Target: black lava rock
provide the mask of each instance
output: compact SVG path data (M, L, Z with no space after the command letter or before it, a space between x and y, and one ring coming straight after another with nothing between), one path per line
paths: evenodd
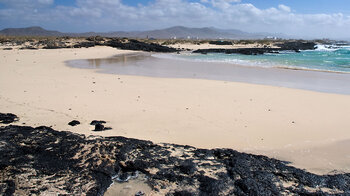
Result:
M193 51L193 53L200 53L204 54L211 53L219 53L232 54L236 53L238 54L251 55L255 55L267 53L275 53L279 51L280 51L280 49L264 48L239 48L237 49L201 49Z
M316 45L316 43L312 42L305 42L299 41L301 42L287 42L276 45L280 47L281 48L247 48L227 49L219 49L221 48L215 49L201 49L193 51L193 53L199 53L203 54L212 53L216 53L235 54L233 53L248 55L259 55L267 53L279 53L279 51L291 51L300 52L300 50L314 50Z
M95 127L96 128L92 131L101 131L113 129L110 127L104 127L106 126L102 125L106 123L106 121L98 120L93 120L90 124L90 125L94 125Z
M152 52L163 52L167 53L171 52L175 52L178 51L174 48L172 48L168 47L153 43L148 43L142 42L135 40L129 40L129 42L124 43L117 39L113 39L115 40L108 41L105 45L116 48L130 50L138 50Z
M210 41L209 44L218 45L232 45L232 42L228 41Z
M17 192L27 195L38 195L49 188L55 188L69 195L102 195L112 183L112 178L118 178L122 181L136 176L140 172L147 176L146 181L156 195L162 189L164 195L300 195L350 195L350 174L322 175L313 174L306 171L289 166L284 162L264 156L243 153L230 149L215 149L211 150L197 149L195 147L170 144L157 145L152 142L121 137L104 137L92 138L70 132L56 131L48 127L7 126L0 128L0 195L11 195ZM25 180L17 180L25 176Z
M101 124L105 124L106 122L107 121L98 120L94 120L89 124L92 125Z
M94 42L83 42L76 44L72 47L75 48L88 48L93 47L97 44Z
M192 174L196 171L196 167L192 160L187 160L185 161L178 166L178 167L182 173L186 174L190 175L188 174Z
M58 49L65 48L69 48L69 47L62 43L58 42L48 42L46 46L43 47L43 49Z
M99 124L95 124L95 129L92 131L103 131L104 129L104 125L102 124L97 123Z
M18 121L19 119L15 114L9 113L0 113L0 123L4 124L8 124Z
M70 122L69 121L68 125L73 126L79 125L81 123L79 121L75 120L74 120Z
M104 38L100 36L93 36L86 38L86 40L95 42L98 41L104 41Z
M276 45L285 50L292 50L296 51L303 50L314 50L316 45L317 44L313 42L299 41L293 41L289 42L286 42L279 44Z

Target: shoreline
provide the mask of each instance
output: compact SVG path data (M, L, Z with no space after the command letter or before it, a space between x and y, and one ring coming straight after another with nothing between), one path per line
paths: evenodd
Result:
M350 78L348 73L340 73L323 71L273 67L251 66L242 65L234 63L195 61L169 57L168 54L152 53L137 52L129 54L120 54L109 58L85 59L66 61L66 65L73 68L90 69L94 69L99 73L119 75L123 75L171 79L171 78L180 79L195 79L245 83L270 86L279 87L285 87L291 89L307 90L317 92L336 94L350 95Z
M255 64L250 65L246 64L247 65L232 62L220 61L215 61L195 60L191 59L193 60L181 58L174 57L176 58L168 57L164 57L156 56L154 57L160 58L164 58L173 60L177 60L191 62L213 63L219 63L230 64L238 66L247 67L257 68L272 69L279 69L298 70L306 71L321 72L331 73L344 74L350 74L350 71L346 72L347 71L338 71L330 70L316 69L304 67L299 67L291 65L268 65L264 66L254 65ZM172 55L177 55L174 53L167 53L169 54L157 53L161 55L161 56ZM205 54L201 54L199 55L203 55ZM192 54L191 51L190 54ZM188 52L183 52L186 53Z
M120 136L150 140L156 143L174 143L205 148L230 148L242 151L281 157L286 161L296 158L295 166L315 172L320 172L319 166L323 168L322 173L327 173L335 169L347 172L350 168L343 167L349 163L343 161L330 165L325 165L317 159L313 165L308 165L299 157L288 157L293 150L311 150L315 147L321 147L350 138L347 128L350 124L345 116L350 109L349 96L323 93L269 86L230 82L186 79L154 78L135 76L100 74L92 70L74 69L65 65L64 61L71 59L104 58L119 53L130 52L104 47L96 47L87 49L80 49L0 51L1 56L4 60L0 67L0 111L5 112L12 112L19 115L20 119L17 125L25 124L31 126L50 125L57 130L65 130L85 135ZM88 123L92 120L105 120L112 129L102 132L91 132L92 128ZM66 124L74 119L80 120L81 125L72 127ZM325 158L329 161L326 156L320 155L321 161ZM343 155L334 158L340 160Z

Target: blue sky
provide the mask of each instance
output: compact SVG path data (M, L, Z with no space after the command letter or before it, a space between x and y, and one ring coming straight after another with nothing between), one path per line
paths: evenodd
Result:
M251 3L257 7L263 9L279 6L277 5L282 4L292 7L298 12L303 13L334 13L339 12L346 13L350 13L350 0L242 0L241 3ZM123 0L122 2L127 5L134 6L141 4L145 5L152 0ZM55 5L74 6L75 2L74 0L59 0L55 1ZM190 0L190 2L198 2L200 1L194 0Z
M215 27L225 29L238 29L250 32L260 32L283 33L302 37L310 36L320 38L349 38L348 34L350 23L350 1L346 0L138 0L23 0L0 0L0 29L10 27L42 26L44 28L66 32L106 31L133 30L146 30L164 28L179 25L193 27Z
M307 14L324 13L335 13L339 12L346 13L344 12L350 13L350 1L348 0L266 0L248 0L244 1L241 2L244 2L251 3L260 8L267 8L282 4L292 7L296 12L301 13Z

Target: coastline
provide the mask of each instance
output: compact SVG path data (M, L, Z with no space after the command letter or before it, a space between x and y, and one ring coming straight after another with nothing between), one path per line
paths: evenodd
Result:
M272 67L275 68L282 69L295 70L310 71L322 72L329 73L344 74L350 74L349 72L336 71L328 70L314 69L303 67L295 67L279 66L275 66L277 67Z
M279 152L278 156L285 160L289 152L297 149L306 150L338 142L350 138L350 134L346 128L350 126L345 114L350 110L349 96L323 93L269 86L230 82L186 79L154 78L135 76L101 74L91 70L75 69L65 66L64 61L74 59L105 58L113 55L132 52L103 47L95 47L87 49L78 49L1 51L2 64L0 66L0 111L5 112L12 112L19 115L21 120L17 124L25 123L31 126L50 125L59 130L66 130L86 135L119 136L151 140L157 143L174 143L206 148L231 148L246 152L261 153L274 157ZM107 121L112 130L97 133L89 130L93 129L88 123L94 119ZM321 166L326 168L326 174L332 167L339 170L350 171L341 165ZM295 166L317 172L321 172L309 165L305 167L301 161ZM79 120L82 124L72 128L66 124L74 119ZM281 148L287 152L282 153Z
M236 59L239 62L225 61L210 59L211 60L194 59L190 59L181 57L177 57L178 54L173 54L169 53L171 54L162 54L156 55L156 57L161 58L166 58L176 60L191 62L213 63L219 63L230 64L238 66L251 67L256 68L260 68L285 69L294 70L311 71L320 72L333 73L346 74L350 74L349 70L345 71L333 70L329 69L313 68L305 66L285 65L280 64L276 63L272 64L265 64L263 63L259 64L255 64L258 63L254 61L252 62L247 62L246 60ZM182 52L181 55L188 55L194 54L191 52ZM224 54L222 53L209 53L212 54ZM203 55L205 56L209 54L196 54L199 55ZM309 51L313 51L315 50L311 50ZM296 52L292 52L290 53L294 53ZM246 56L250 56L252 55L248 55ZM236 49L238 48L233 48Z
M251 66L242 65L234 63L218 62L212 62L189 60L176 58L176 54L146 53L121 54L107 58L95 58L67 61L66 63L69 67L87 69L94 69L100 73L120 75L124 75L159 78L192 79L208 80L254 84L304 90L327 93L350 95L350 76L346 73L339 73L313 70L293 69L287 69L271 67Z

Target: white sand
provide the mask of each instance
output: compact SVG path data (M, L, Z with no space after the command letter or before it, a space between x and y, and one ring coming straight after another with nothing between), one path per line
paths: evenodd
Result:
M294 165L316 172L328 172L334 169L350 172L350 152L338 150L342 145L337 145L344 140L347 146L350 136L350 96L314 92L276 87L230 82L188 79L153 78L134 76L120 76L98 73L94 70L75 69L65 66L64 61L73 59L100 58L128 52L106 47L96 47L87 49L25 50L0 51L0 112L9 112L19 115L21 121L15 124L25 123L30 126L51 125L54 129L71 131L82 134L98 134L104 136L123 136L151 140L155 142L166 142L192 145L205 148L226 147L248 152L261 153L286 160L295 161ZM106 125L114 129L102 132L92 132L93 127L88 124L94 119L107 121ZM75 118L83 124L73 127L66 124ZM333 149L327 153L315 153L325 151ZM311 161L305 158L315 157Z

